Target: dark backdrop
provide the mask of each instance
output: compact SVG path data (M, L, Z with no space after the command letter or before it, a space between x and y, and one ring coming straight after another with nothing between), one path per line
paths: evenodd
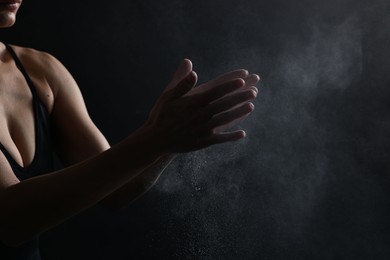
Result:
M149 193L118 214L96 206L42 236L42 252L49 259L390 259L389 193L390 95L389 85L390 51L390 5L387 0L314 0L237 1L227 0L191 1L187 0L83 1L24 1L16 26L1 31L3 41L47 51L62 61L78 81L93 119L112 144L116 143L142 123L153 103L169 80L178 63L186 56L192 60L202 82L229 70L243 67L262 75L261 94L255 103L256 111L242 126L248 133L248 139L234 144L222 145L179 157Z

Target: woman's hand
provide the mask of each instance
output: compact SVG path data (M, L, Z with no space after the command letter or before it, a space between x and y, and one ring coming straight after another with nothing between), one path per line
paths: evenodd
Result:
M254 107L250 101L254 99L257 94L257 89L253 86L260 80L257 75L248 75L247 70L239 70L228 73L195 88L197 80L197 75L192 69L192 64L190 60L185 59L174 74L173 78L155 104L144 127L148 127L159 142L157 145L161 148L163 153L176 153L194 151L215 144L238 140L245 137L245 132L241 130L230 132L221 132L224 130L233 126L239 122L253 111Z

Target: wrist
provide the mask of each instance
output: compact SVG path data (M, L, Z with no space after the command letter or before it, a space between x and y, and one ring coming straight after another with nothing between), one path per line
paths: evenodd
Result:
M149 155L156 158L167 157L165 158L176 157L173 153L168 152L167 145L165 145L164 140L158 133L154 127L152 127L148 124L145 124L140 127L128 137L125 139L125 143L132 144L131 146L136 146L137 150L145 151Z

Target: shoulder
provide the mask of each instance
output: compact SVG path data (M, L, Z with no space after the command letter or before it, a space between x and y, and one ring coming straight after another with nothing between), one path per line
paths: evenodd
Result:
M10 45L20 60L37 87L39 92L43 93L42 99L45 99L49 98L47 106L51 108L59 92L63 91L63 88L67 88L70 84L75 84L74 80L72 76L61 62L55 57L49 53L32 48L13 45Z
M46 52L27 47L18 46L14 45L10 45L17 55L21 62L22 62L24 66L34 68L41 73L44 74L54 68L60 65L60 62L52 55Z
M50 54L46 52L38 50L31 48L18 46L14 45L10 45L15 52L22 63L26 68L28 70L36 76L45 78L50 81L50 78L54 76L64 69L60 61Z

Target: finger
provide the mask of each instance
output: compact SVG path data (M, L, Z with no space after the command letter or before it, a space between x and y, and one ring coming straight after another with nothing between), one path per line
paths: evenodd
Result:
M204 83L195 88L191 91L191 94L194 94L202 92L207 91L213 87L213 86L225 83L225 82L233 80L239 78L246 78L248 75L248 71L243 69L239 69L239 70L232 71L222 75L206 83Z
M207 125L207 129L214 129L223 126L232 122L244 116L249 113L250 113L254 110L254 106L253 103L248 102L238 107L222 113L217 115L211 119Z
M173 88L186 77L189 75L192 70L193 66L191 61L188 59L184 59L178 67L175 72L170 83L168 85L165 90L169 90Z
M183 79L175 86L165 91L164 90L163 97L167 100L173 100L178 98L184 95L189 91L196 85L197 79L197 74L193 71L191 71L188 76Z
M248 100L247 101L250 101L256 98L258 94L259 91L258 90L255 86L251 86L247 87L243 87L239 89L238 90L228 94L221 98L210 103L210 105L214 104L215 103L220 102L221 99L227 98L233 95L238 95L241 93L249 91L253 91L255 93L255 97ZM237 102L237 104L229 109L227 110L230 110L236 108L240 106L244 103L246 103L246 101L243 102Z
M212 85L218 85L231 80L238 78L246 78L248 75L249 74L247 70L243 69L239 69L239 70L232 71L224 74L202 85L205 85L203 86Z
M243 103L247 103L247 102L256 98L257 92L251 88L243 91L238 91L230 95L223 97L216 101L210 104L211 105L207 107L207 113L212 116L231 109Z
M259 92L257 88L254 86L245 86L241 88L240 88L237 90L233 92L228 94L223 97L222 98L232 95L250 90L254 91L256 93L256 97L258 93ZM215 101L213 102L218 102L219 100L219 99Z
M205 92L197 94L195 98L198 104L198 105L203 106L208 104L224 96L234 92L241 88L245 85L245 83L243 79L236 79L222 84L221 85L217 85Z
M249 113L245 115L230 122L224 125L218 127L214 129L214 133L220 133L239 124L244 120L251 114Z
M250 86L254 86L255 85L260 81L260 77L256 74L252 74L250 75L249 75L245 78L244 79L246 83L245 85L246 87Z
M254 86L246 86L243 88L243 92L245 90L252 90L256 93L256 97L259 92L258 88Z
M249 88L254 90L258 95L259 91L257 88L257 87L254 86L250 86Z

